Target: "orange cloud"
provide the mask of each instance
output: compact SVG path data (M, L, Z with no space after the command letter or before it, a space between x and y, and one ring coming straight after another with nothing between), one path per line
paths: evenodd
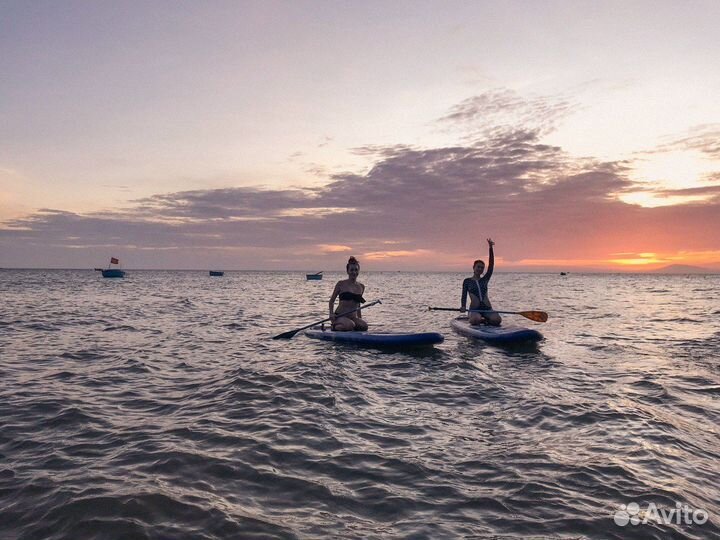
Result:
M500 270L505 267L594 267L606 265L608 261L601 259L522 259L511 263L499 264L496 260L496 267L500 269Z
M364 253L363 258L370 260L381 260L391 258L414 257L418 257L430 255L432 253L430 250L420 249L415 250L379 251Z
M331 253L351 251L352 249L351 247L343 245L331 244L319 244L318 246L323 253Z
M667 262L655 253L639 253L635 256L612 259L607 262L624 266L640 266L657 264Z

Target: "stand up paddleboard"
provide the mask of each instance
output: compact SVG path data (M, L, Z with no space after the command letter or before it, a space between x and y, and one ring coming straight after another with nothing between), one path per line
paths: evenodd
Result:
M496 344L509 344L527 342L537 342L543 338L542 334L535 330L523 327L511 325L494 326L484 325L474 326L469 323L467 317L460 317L455 319L451 322L451 326L458 334Z
M419 333L412 333L345 331L347 332L336 331L316 327L305 331L305 336L315 339L344 343L378 347L416 347L429 346L441 343L445 340L442 334L433 332Z

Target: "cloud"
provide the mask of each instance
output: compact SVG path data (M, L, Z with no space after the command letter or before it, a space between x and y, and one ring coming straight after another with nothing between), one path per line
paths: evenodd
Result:
M692 128L689 132L687 136L679 138L671 143L668 147L672 148L692 150L696 150L701 152L710 158L720 161L720 124L705 124Z
M476 135L497 135L504 130L511 129L522 126L529 131L535 131L540 134L546 134L554 130L558 122L578 107L570 100L561 96L545 96L525 97L510 89L495 89L467 99L452 108L449 113L439 119L440 124L453 125L468 130Z
M317 247L324 253L330 253L347 252L352 250L352 248L348 246L343 245L323 244L319 244Z
M420 249L415 250L380 251L372 252L368 252L364 253L364 258L368 260L381 260L394 258L423 257L431 254L431 250Z
M288 209L306 209L318 206L311 190L290 189L282 190L273 190L260 188L234 188L188 191L159 195L135 201L136 205L129 213L138 216L152 217L159 216L194 219L224 219L250 217L270 220Z
M711 196L715 197L720 195L720 185L715 185L709 186L678 189L657 190L653 190L653 192L656 196L663 197L688 196Z
M498 254L506 265L549 265L551 261L608 261L619 251L670 253L674 250L714 251L720 243L720 205L717 196L705 201L649 209L620 201L617 195L645 189L629 179L630 163L574 159L561 148L543 143L543 132L571 106L561 101L524 100L510 92L498 92L465 101L449 112L443 121L465 123L489 121L485 133L461 145L435 148L412 147L407 145L365 146L354 151L373 157L373 166L364 174L335 174L323 187L282 189L244 187L164 193L132 202L122 209L83 214L45 209L23 218L7 221L0 232L4 266L13 265L14 261L59 259L69 261L68 266L91 266L109 251L124 250L127 265L145 267L203 268L212 261L239 268L308 268L338 266L338 254L351 251L378 268L454 268L464 268L469 260L485 255L487 236L496 239ZM666 190L661 196L694 194L686 190ZM718 195L716 186L695 193Z

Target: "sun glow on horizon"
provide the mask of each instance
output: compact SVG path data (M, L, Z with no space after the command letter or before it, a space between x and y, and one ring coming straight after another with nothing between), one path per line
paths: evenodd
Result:
M674 196L659 196L651 192L632 192L634 193L623 194L619 196L620 200L628 204L637 205L648 208L652 208L705 201L709 199L710 195Z
M705 194L673 194L672 191L693 188L700 188L712 185L706 180L720 168L719 162L705 158L699 151L683 150L649 154L647 157L639 158L635 163L633 176L639 184L647 187L642 190L619 194L618 198L625 203L639 205L645 207L655 207L706 201L712 196Z
M634 252L612 253L609 258L589 259L525 259L514 261L504 261L498 265L499 270L531 267L535 268L572 269L579 270L586 269L619 270L627 270L631 269L652 271L669 265L681 265L698 266L713 269L720 269L720 251L715 250L711 251L685 252L666 253Z
M690 187L702 187L702 179L707 176L717 171L719 164L704 157L699 151L683 150L652 154L648 157L638 160L635 170L638 177L643 180L661 183L665 189L682 189Z

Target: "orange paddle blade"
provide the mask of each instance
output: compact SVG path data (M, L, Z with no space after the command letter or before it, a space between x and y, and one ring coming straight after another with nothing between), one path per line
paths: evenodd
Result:
M536 322L546 322L548 319L548 313L541 311L537 311L531 310L533 311L525 311L517 313L520 315Z

